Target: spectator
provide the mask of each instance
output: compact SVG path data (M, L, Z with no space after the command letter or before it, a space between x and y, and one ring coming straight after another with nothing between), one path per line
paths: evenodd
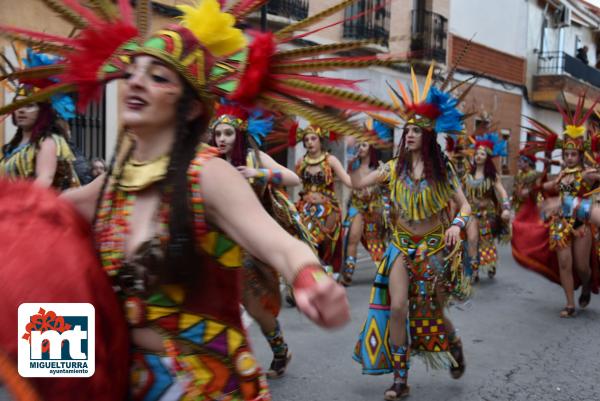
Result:
M106 171L106 165L105 161L101 158L97 157L93 158L91 163L92 165L92 169L91 173L93 178L95 178Z
M588 48L587 46L583 46L577 50L576 58L577 58L581 61L586 65L590 64L589 63L587 52L588 52Z

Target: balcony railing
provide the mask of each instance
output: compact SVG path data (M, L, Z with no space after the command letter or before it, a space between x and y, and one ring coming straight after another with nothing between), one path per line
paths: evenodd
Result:
M416 57L425 58L430 58L443 63L446 62L448 23L448 19L439 14L427 11L421 12L413 9L412 14L411 45L411 51Z
M600 70L585 64L580 60L566 53L557 51L555 52L545 52L540 54L538 60L538 75L569 75L573 77L586 82L596 87L600 88Z
M300 20L304 19L308 16L309 6L308 0L272 0L267 3L267 12L270 14L288 18L294 20Z
M346 20L343 28L343 37L347 39L372 39L380 41L383 45L388 46L390 26L390 3L383 0L360 0L346 8L345 15ZM364 13L360 18L348 19L359 14Z

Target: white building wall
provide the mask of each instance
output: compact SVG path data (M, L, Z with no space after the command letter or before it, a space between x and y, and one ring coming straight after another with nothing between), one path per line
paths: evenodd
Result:
M451 0L450 5L449 33L468 39L473 38L474 42L487 46L496 50L520 57L526 57L527 43L524 39L527 35L527 26L528 0L504 0L500 1L494 0Z
M525 116L527 116L544 123L548 127L556 132L560 135L563 130L563 124L561 115L556 111L544 109L529 104L523 99L522 106L522 116L523 114L521 125L525 127L530 126ZM552 159L561 160L562 155L560 150L555 150L552 154ZM521 133L521 143L524 144L527 140L527 136L524 129ZM552 166L550 173L553 174L558 174L560 168L557 166ZM544 165L540 162L536 168L541 171ZM538 154L538 156L543 156L542 154Z

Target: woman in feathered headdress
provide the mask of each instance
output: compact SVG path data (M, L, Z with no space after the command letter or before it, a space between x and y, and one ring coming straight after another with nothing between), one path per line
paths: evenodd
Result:
M334 178L338 178L346 187L351 187L351 181L340 161L325 149L327 141L335 139L335 135L330 131L319 126L311 125L303 129L298 129L295 138L303 143L306 153L296 165L296 171L302 182L302 189L300 193L300 199L296 204L304 225L309 229L316 242L319 256L323 262L327 265L336 273L340 273L341 261L341 246L338 246L341 230L341 208L335 192Z
M394 373L393 385L385 392L385 400L396 400L408 394L409 388L407 384L409 347L411 354L421 354L430 367L449 368L453 378L460 378L465 371L465 363L461 342L454 327L443 311L450 296L462 297L468 289L468 282L462 273L460 233L467 225L471 212L454 169L445 156L437 141L438 134L463 131L463 115L457 108L459 100L449 93L432 85L433 66L431 66L423 90L419 88L412 70L412 98L400 82L398 91L391 87L393 97L404 121L402 138L395 157L377 170L362 177L353 177L353 186L358 189L379 183L389 188L392 211L392 236L377 273L371 295L369 312L355 349L354 359L361 363L365 374ZM458 205L459 213L452 219L448 219L447 212L451 201ZM410 324L410 342L407 337L406 322L408 317Z
M544 191L558 193L561 199L576 199L578 204L587 205L583 209L579 208L580 216L573 214L568 205L562 209L546 214L545 218L549 225L549 249L557 254L561 284L566 294L566 305L560 313L560 317L573 317L576 313L574 291L581 281L582 289L579 299L579 306L584 309L589 304L592 291L598 292L593 280L591 267L595 264L595 255L592 255L592 234L588 224L583 224L586 219L582 217L589 212L589 206L587 202L588 194L600 180L600 175L594 170L586 170L584 163L586 152L590 150L589 140L586 139L586 123L596 104L584 112L585 96L581 95L575 111L563 107L557 103L557 107L563 118L564 128L562 138L554 131L536 120L529 118L530 126L528 133L544 141L532 141L527 144L528 153L532 154L537 151L551 151L555 149L562 149L563 168L555 179L543 183Z
M304 241L312 247L310 233L302 226L299 215L294 205L289 200L282 188L286 186L295 186L300 184L300 180L296 174L278 163L258 148L273 129L274 117L258 109L250 110L237 104L226 103L219 106L210 125L211 142L219 151L220 156L237 168L252 186L266 210L286 231ZM279 275L275 270L246 253L244 263L244 282L243 305L248 312L258 323L273 352L274 356L267 374L268 378L278 378L284 374L291 357L277 317L281 307L281 295L279 285Z
M474 280L478 282L480 270L488 274L489 279L496 275L497 260L496 239L504 243L510 239L510 228L508 224L510 217L511 204L494 162L494 158L507 156L507 142L494 132L485 134L477 137L474 147L475 152L471 170L463 179L466 197L472 209L473 224L469 226L468 230L478 230L474 233L468 233L470 247L471 238L476 238L477 254L470 264Z
M382 257L385 250L387 236L385 227L384 216L389 204L389 194L377 185L353 191L348 202L347 213L342 226L342 254L343 265L339 281L345 286L350 286L356 265L358 243L362 243L364 247L369 253L373 261L378 264ZM348 169L350 176L363 176L378 168L380 159L376 148L367 142L359 142L356 146L356 153L350 161ZM365 128L374 133L384 143L392 144L393 140L393 131L392 127L376 119L369 118L365 124Z
M88 8L75 1L48 2L79 30L73 38L1 26L0 34L39 45L64 55L66 61L53 66L19 72L15 76L61 77L60 81L36 94L0 109L3 114L57 93L77 92L79 109L84 108L110 79L123 78L121 119L128 132L121 137L108 173L89 185L64 195L94 224L95 240L102 264L123 304L130 327L133 347L130 395L135 399L269 400L270 396L262 374L250 349L240 315L242 248L277 269L293 287L298 308L319 325L335 328L349 320L349 309L343 288L323 273L319 260L308 246L294 238L269 217L242 176L228 162L219 158L218 150L200 143L213 113L215 95L226 95L241 102L259 101L284 113L301 115L339 133L361 137L365 134L336 114L320 110L325 106L375 110L392 110L392 105L347 90L355 82L317 77L311 72L340 67L390 63L372 58L355 60L337 57L312 59L316 55L361 46L359 42L319 46L299 51L281 51L278 45L293 38L293 32L307 27L344 7L338 5L278 32L256 34L248 47L244 35L236 26L236 20L262 5L264 1L236 1L224 13L216 0L203 0L192 6L178 6L183 13L180 24L166 26L144 40L134 25L130 1L96 2ZM137 1L138 8L148 10L149 1Z
M58 122L58 118L67 119L74 117L74 102L68 95L55 95L51 99L37 102L33 102L15 110L12 114L12 122L17 127L17 131L11 140L2 147L0 154L0 175L12 179L30 179L44 187L52 187L60 191L81 185L73 166L75 157L66 140L64 131ZM20 82L15 79L7 85L15 90L15 102L29 96L54 83L49 80L24 80ZM26 55L23 59L24 65L29 68L48 66L58 63L59 59L40 53L35 52L28 47ZM13 67L5 60L7 64L4 69Z

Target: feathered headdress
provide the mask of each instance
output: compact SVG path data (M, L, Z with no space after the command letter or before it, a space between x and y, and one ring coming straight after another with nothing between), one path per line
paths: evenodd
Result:
M224 97L246 105L253 104L288 115L297 115L329 131L354 136L361 140L372 140L361 128L346 120L341 113L322 109L329 106L335 110L392 111L394 106L380 100L357 93L357 81L336 78L320 77L315 73L337 69L362 68L373 65L388 65L398 61L388 57L368 56L352 57L340 56L335 53L360 48L372 41L357 41L313 46L291 50L280 50L283 44L317 31L314 25L356 1L347 0L274 33L251 32L252 42L247 47L244 33L235 26L236 22L264 4L268 0L235 0L223 10L219 0L198 0L194 6L177 6L183 14L178 25L171 25L154 33L145 41L142 37L147 30L150 0L137 0L138 12L135 16L128 0L118 0L116 5L106 1L94 1L90 8L83 6L76 0L43 0L65 20L80 31L73 37L65 37L26 30L16 27L0 26L0 35L32 45L63 56L63 61L52 66L31 68L15 73L14 77L45 78L59 77L61 81L48 87L31 97L0 109L0 113L6 113L26 103L49 97L57 93L78 92L78 107L80 111L100 92L101 86L109 80L123 76L132 56L147 54L158 58L176 70L196 91L201 99L212 105L216 97ZM309 30L301 35L294 37L294 31Z
M376 118L387 120L391 125L400 126L407 124L413 124L432 131L437 134L444 133L462 133L464 129L464 120L468 117L457 108L473 85L469 86L458 98L452 94L462 83L447 91L443 90L450 78L450 75L440 88L433 85L433 72L434 64L429 67L423 89L420 88L413 68L411 66L411 75L412 89L408 91L402 82L396 81L397 89L388 83L390 97L396 107L395 111L401 119L401 121L380 116Z
M555 102L558 112L562 115L564 127L562 138L553 130L544 124L535 119L525 116L530 125L525 128L528 134L540 140L528 141L525 146L524 151L529 154L534 154L541 151L550 152L556 149L569 149L578 150L582 152L591 150L591 138L586 140L585 136L586 128L585 124L593 111L598 101L597 98L587 112L584 112L584 108L586 96L584 93L579 97L575 112L571 111L565 98L564 93L562 96L566 107L563 108L560 103Z
M497 133L493 132L494 133L487 133L483 135L476 137L476 141L474 145L474 149L484 148L489 156L494 157L506 157L508 153L507 141L503 138Z
M263 142L266 137L273 129L273 116L268 115L262 110L257 109L253 110L249 110L238 104L226 103L221 103L217 109L214 118L210 125L211 131L221 124L226 124L235 128L238 133L247 134L253 139L257 146L262 146Z
M34 78L17 80L13 78L3 81L4 86L8 91L14 93L13 97L15 101L21 98L34 95L38 93L42 90L59 82L57 78L47 79ZM18 46L12 44L12 48L17 59L18 65L22 68L42 68L46 66L51 66L61 62L60 58L37 52L30 48L25 49L25 54L21 54ZM58 116L63 119L68 120L75 117L75 105L72 97L67 94L61 93L57 93L48 99ZM19 70L9 60L6 56L2 55L0 63L0 69L3 75L9 75Z

